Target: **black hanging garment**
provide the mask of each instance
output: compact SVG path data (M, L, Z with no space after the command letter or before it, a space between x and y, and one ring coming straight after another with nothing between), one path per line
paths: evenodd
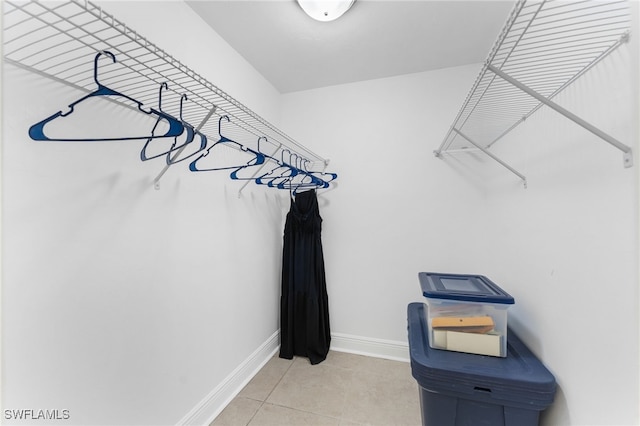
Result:
M308 357L312 365L324 361L329 350L330 340L329 315L321 235L322 218L320 217L318 203L315 190L310 190L296 195L295 200L291 198L291 206L286 218L284 236L281 303L281 337L280 358L292 359L294 355Z

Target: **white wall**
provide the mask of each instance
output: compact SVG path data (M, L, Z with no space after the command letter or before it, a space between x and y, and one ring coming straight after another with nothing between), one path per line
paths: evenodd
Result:
M622 168L622 153L553 111L544 108L495 148L497 153L528 177L529 187L525 190L517 177L482 155L435 158L432 153L443 139L479 69L479 64L284 95L283 126L291 135L331 154L331 169L340 174L338 188L326 194L322 209L332 332L406 342L406 305L421 300L417 272L425 271L486 274L516 298L516 305L510 311L510 323L554 374L559 386L554 406L543 415L543 424L582 425L638 424L638 186L638 107L636 43L623 46L556 101L635 148L635 168Z
M172 167L162 179L160 191L153 189L152 180L163 168L163 159L140 163L141 141L80 143L34 142L26 134L30 125L56 112L83 95L77 91L5 64L3 68L2 216L2 409L69 409L70 419L64 424L175 424L185 417L278 330L280 265L283 218L288 208L288 196L271 189L248 187L238 199L239 184L230 180L227 173L192 174L184 163ZM279 118L279 96L275 89L217 36L183 2L163 2L161 7L149 2L103 3L107 10L276 124ZM87 121L69 119L73 126L90 133L96 123L109 117L120 132L129 132L141 114L107 103L96 111L85 114ZM181 38L169 37L160 20L181 28ZM228 67L217 66L225 60Z
M559 386L556 402L543 419L545 424L638 424L638 176L637 83L624 72L632 61L637 76L637 39L621 49L557 101L637 149L634 169L622 169L621 153L553 112L541 110L495 150L530 178L525 191L515 176L481 156L435 159L431 151L438 147L480 67L468 66L290 94L282 97L182 3L101 2L106 9L313 150L333 158L329 169L340 174L337 187L320 195L332 332L406 343L406 305L421 298L416 273L427 270L486 274L516 297L509 321L556 376ZM67 88L6 66L3 71L2 207L3 211L2 408L69 408L73 424L168 424L178 422L277 330L282 222L289 203L285 195L261 188L250 189L238 200L236 185L223 175L196 175L171 169L158 192L150 186L161 165L138 161L139 143L68 144L32 142L24 129L80 96ZM172 22L184 31L179 39L156 22ZM130 112L110 111L132 120Z
M468 215L463 206L477 204L481 196L468 189L467 181L455 175L445 163L435 161L432 153L450 123L451 112L457 109L477 71L477 65L333 87L284 95L283 125L295 137L313 146L322 146L331 158L329 169L339 174L337 186L321 199L324 238L333 332L406 342L406 304L420 295L416 273L426 269L455 270L458 262L443 253L454 244L460 248L458 256L470 258L483 244L473 237L459 247L457 242L466 236L466 229L479 233L479 219ZM466 199L449 200L449 194L464 191ZM458 209L453 212L447 205L453 202ZM445 241L438 235L449 235Z

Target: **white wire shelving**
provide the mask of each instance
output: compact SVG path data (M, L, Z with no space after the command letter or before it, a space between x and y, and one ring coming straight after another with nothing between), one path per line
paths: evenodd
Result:
M108 51L116 57L113 63L106 54L99 62L99 75L100 83L127 95L147 106L157 108L160 102L159 89L162 83L167 83L161 103L164 111L178 118L181 96L187 95L182 114L183 118L214 142L219 138L219 118L228 116L233 126L227 128L225 136L237 134L239 139L250 135L257 148L274 158L295 155L296 161L304 162L308 170L323 171L329 162L296 141L196 72L95 4L82 0L71 0L64 2L16 1L4 0L3 5L3 52L4 62L72 87L86 93L96 90L94 75L94 59L98 53ZM169 166L167 164L153 181L156 185Z
M628 41L631 21L628 0L616 0L556 1L552 0L518 0L446 136L434 154L439 157L443 155L464 152L482 152L519 177L526 187L526 177L491 152L492 146L543 106L548 106L601 138L622 152L624 167L632 167L632 153L631 148L557 104L552 99L622 44Z

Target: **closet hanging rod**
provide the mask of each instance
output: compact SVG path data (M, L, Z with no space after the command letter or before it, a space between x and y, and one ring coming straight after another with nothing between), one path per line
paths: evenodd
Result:
M310 159L317 169L326 167L328 161L293 139L200 75L102 9L89 1L71 0L63 3L33 2L19 2L7 0L5 4L3 33L4 57L8 63L86 92L91 90L93 82L91 78L92 60L96 52L110 50L117 56L118 66L101 74L101 79L107 84L123 89L146 105L154 105L157 101L157 87L163 82L168 82L169 90L177 95L163 102L163 108L175 108L180 95L187 93L189 97L188 114L192 122L200 123L214 105L218 108L216 114L230 116L241 129L258 137L265 136L276 146L296 152L299 156ZM204 133L215 135L214 126L207 122L203 129Z

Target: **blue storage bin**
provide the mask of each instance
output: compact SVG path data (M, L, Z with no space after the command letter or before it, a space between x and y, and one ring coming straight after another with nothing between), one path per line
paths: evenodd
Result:
M419 384L423 426L464 426L468 425L507 426L533 426L538 424L539 413L553 403L556 389L555 378L516 335L509 328L508 335L507 356L503 358L432 349L428 343L426 305L422 303L411 303L408 307L408 334L412 374Z

